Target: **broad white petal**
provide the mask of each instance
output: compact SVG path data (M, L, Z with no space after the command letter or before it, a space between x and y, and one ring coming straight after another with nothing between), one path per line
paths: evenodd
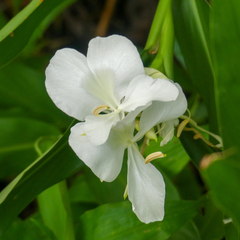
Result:
M101 78L97 76L94 76L94 81L85 81L83 87L85 89L94 96L98 98L112 109L116 109L120 102L114 92L115 84L114 73L110 71L107 69L99 69L99 72L101 72Z
M104 144L97 146L91 143L91 142L85 134L84 136L84 122L82 122L77 124L71 128L71 133L69 137L69 143L71 147L79 158L92 170L94 174L102 180L108 182L113 181L118 175L121 169L123 158L124 152L126 145L124 141L122 141L121 132L117 131L111 131L109 138Z
M94 109L98 106L106 103L89 94L83 86L85 82L94 82L94 76L91 72L87 64L87 61L85 56L73 49L66 48L56 52L46 70L46 80L45 82L47 91L49 95L57 107L69 115L79 120L83 120L87 115L92 114Z
M175 101L167 102L160 102L154 101L151 106L150 106L144 110L141 116L140 121L140 129L138 133L135 136L133 140L136 141L140 139L144 134L154 126L159 123L165 122L179 117L186 111L187 107L187 101L185 96L180 86L176 83L175 84L179 90L179 94L176 100Z
M117 118L116 114L112 113L113 114L107 114L95 116L94 115L90 115L85 118L84 131L90 141L95 145L100 145L106 142L108 138L110 131L115 122L116 116Z
M171 81L164 79L154 79L146 75L142 75L134 78L130 83L126 91L125 96L123 103L119 106L119 109L129 112L134 110L138 107L140 106L144 106L153 101L159 101L166 102L176 100L179 93L178 89Z
M128 186L128 195L129 199L132 203L133 210L137 216L142 222L147 223L158 221L162 221L164 217L165 188L165 184L163 178L161 174L151 163L145 164L143 158L138 150L131 146L128 149L128 174L127 178Z
M106 75L110 75L114 78L115 86L115 95L119 102L124 95L124 93L126 88L131 80L136 76L144 74L144 67L137 49L130 40L122 36L117 35L113 35L105 38L97 37L93 39L89 42L89 46L87 56L88 63L92 71L95 75L100 81L104 81Z
M174 130L175 126L177 126L179 123L179 119L177 118L172 120L171 120L163 123L163 126L161 126L162 130L161 128L160 134L163 139L162 140L160 144L160 146L164 146L166 144L173 138L174 134Z

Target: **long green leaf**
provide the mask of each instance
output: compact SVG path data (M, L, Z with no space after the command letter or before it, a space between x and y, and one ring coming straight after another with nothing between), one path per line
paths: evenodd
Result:
M37 160L23 172L8 186L0 193L0 236L13 219L40 193L47 188L58 182L63 180L71 175L81 167L83 163L79 159L68 145L68 138L70 131L69 129L58 142L54 145L52 149L48 151L45 155Z
M233 224L239 228L240 226L240 208L239 204L240 198L239 184L240 180L240 164L239 162L240 156L239 152L240 148L240 134L239 121L240 117L239 110L240 75L239 60L240 45L239 41L240 37L240 2L237 0L231 0L227 2L221 2L217 0L212 1L212 12L210 20L211 43L213 47L213 60L215 73L215 88L217 108L220 126L220 133L223 139L224 150L227 150L225 160L219 160L211 164L204 173L205 179L208 185L211 190L216 204L233 219ZM225 17L223 18L223 13Z
M188 73L194 84L197 90L203 98L206 105L208 106L210 126L210 130L217 134L218 132L218 124L217 120L216 107L214 95L214 74L210 47L209 49L208 23L210 8L206 1L200 0L173 0L173 15L175 34L183 55L186 66Z
M23 10L12 19L1 29L0 34L0 42L13 32L14 30L26 20L43 1L44 0L32 0Z
M3 29L2 38L3 39L0 43L0 50L1 54L0 59L0 68L8 63L16 57L23 49L29 41L33 33L43 19L57 7L61 4L68 0L35 0L27 6L27 10L23 9L22 11L25 13L19 13L16 18L20 15L20 19L13 19L11 23L7 27ZM12 34L6 36L9 32L9 28ZM21 26L18 24L22 22ZM38 3L42 3L39 5L38 7ZM26 15L28 17L25 19Z

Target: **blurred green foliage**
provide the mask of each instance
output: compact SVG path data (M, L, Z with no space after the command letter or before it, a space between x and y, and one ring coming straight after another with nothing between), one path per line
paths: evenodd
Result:
M239 149L240 145L240 130L238 123L240 116L238 109L240 88L240 71L239 64L240 42L240 2L236 0L223 1L215 0L210 1L200 0L175 0L169 1L161 0L156 15L146 46L142 54L144 63L149 66L155 58L153 51L164 36L164 44L170 37L169 50L162 46L158 49L165 65L163 69L173 76L175 81L179 82L187 95L192 116L199 124L205 124L213 132L223 138L223 151L217 159L209 157L205 168L201 167L203 157L220 150L210 147L200 139L194 140L194 134L184 131L179 139L175 138L163 147L159 146L161 139L156 143L151 141L145 152L146 156L153 151L162 151L168 156L152 163L163 173L166 184L166 215L163 221L146 225L140 222L132 212L130 204L127 200L123 202L123 194L126 184L126 158L120 176L112 183L102 183L74 154L68 144L69 128L73 120L56 108L46 93L44 82L44 70L51 56L42 51L47 42L43 37L44 32L57 16L76 0L55 0L33 1L27 11L22 10L22 1L11 1L12 14L18 16L8 23L8 14L0 13L0 28L4 28L0 46L0 181L6 187L0 194L0 238L4 240L17 239L41 239L52 240L61 239L58 234L65 231L61 224L70 224L72 239L136 239L205 240L222 239L231 240L239 239L240 215L240 193L239 189L240 177ZM38 199L40 208L31 211L28 218L22 220L17 216L42 192ZM163 26L173 28L175 36L162 32ZM173 22L163 23L167 14L164 9L170 11ZM68 188L59 188L59 181L68 180ZM56 210L61 216L55 220Z

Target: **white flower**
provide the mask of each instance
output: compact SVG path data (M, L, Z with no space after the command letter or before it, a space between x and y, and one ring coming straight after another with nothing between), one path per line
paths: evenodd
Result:
M48 93L56 105L67 114L83 122L79 123L72 127L69 139L69 144L81 160L103 181L111 182L117 177L121 169L125 149L128 148L128 174L127 178L129 199L132 203L133 210L141 221L146 223L163 220L164 214L165 184L162 175L151 163L145 164L144 160L138 149L136 142L143 137L145 133L157 124L170 121L182 115L186 109L186 100L180 86L162 78L154 79L145 75L142 62L135 46L127 39L117 35L104 38L96 38L90 41L88 50L87 57L72 49L62 49L55 54L46 70L46 86ZM134 128L135 118L141 112L139 132L134 136Z
M123 119L129 112L132 120L144 109L150 105L155 100L163 102L176 100L178 93L178 89L170 81L163 79L154 79L145 75L143 65L137 49L127 38L116 35L105 38L96 37L90 41L88 51L86 57L75 50L66 48L58 51L51 60L49 65L46 70L46 85L47 91L55 104L62 110L69 115L81 121L85 121L84 128L84 132L95 145L100 145L106 142L112 127L119 121Z
M144 159L140 153L137 146L136 141L143 137L146 131L151 128L157 123L171 120L182 115L185 111L187 106L185 97L180 87L178 85L179 93L177 100L170 102L154 102L161 108L155 109L156 106L150 107L143 111L140 123L141 124L139 132L133 137L134 126L130 114L116 124L112 129L106 142L101 145L94 145L85 133L84 122L79 123L72 127L69 139L69 143L72 148L80 159L92 170L94 174L104 181L111 182L116 178L121 170L124 152L127 147L128 151L128 172L127 176L128 192L129 199L132 203L133 210L137 216L142 222L146 223L163 220L164 214L165 184L161 174L151 163L145 164ZM155 116L154 121L149 121L146 116L148 113L150 117Z

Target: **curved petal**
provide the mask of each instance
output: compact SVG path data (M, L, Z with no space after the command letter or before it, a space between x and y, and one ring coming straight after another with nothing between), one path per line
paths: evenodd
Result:
M138 150L134 147L130 146L128 149L128 174L127 178L128 186L128 195L129 199L132 203L133 210L137 216L142 222L147 223L158 221L162 221L164 217L165 186L163 178L161 174L151 163L145 164L143 158Z
M95 116L94 115L90 115L85 118L84 131L90 141L95 145L100 145L106 142L108 138L110 131L115 122L116 116L117 118L116 114L112 113L113 114L107 114Z
M46 79L45 83L48 94L56 105L56 106L69 115L79 120L83 120L87 115L92 114L95 108L100 105L105 103L104 102L91 95L83 88L84 82L94 82L94 76L91 72L87 64L87 61L85 56L73 49L66 48L56 52L46 70Z
M124 95L124 93L126 88L131 80L136 76L144 74L144 67L137 49L130 40L122 36L117 35L113 35L105 38L97 37L93 39L89 42L89 46L87 54L88 65L90 66L91 70L100 81L104 81L107 73L105 72L110 72L114 78L115 86L114 85L116 98L119 102Z
M144 110L141 116L140 123L140 129L138 133L135 136L133 140L136 141L140 139L144 134L154 126L159 123L165 122L179 117L186 111L187 107L187 101L185 96L180 86L176 83L175 84L179 91L179 95L175 101L167 102L160 102L154 101L151 106L150 106Z
M86 135L84 135L84 124L86 124L82 122L77 124L71 128L71 133L69 137L69 144L79 158L92 170L94 174L102 180L108 182L113 181L118 175L121 169L123 158L124 152L126 145L122 142L118 132L111 131L108 141L101 145L97 146L91 143Z
M119 109L128 112L135 110L136 108L140 106L144 106L153 101L159 101L166 102L176 100L179 93L178 89L173 83L168 80L164 79L154 79L146 75L142 75L134 78L130 83L126 91L125 97L123 102L119 107Z

